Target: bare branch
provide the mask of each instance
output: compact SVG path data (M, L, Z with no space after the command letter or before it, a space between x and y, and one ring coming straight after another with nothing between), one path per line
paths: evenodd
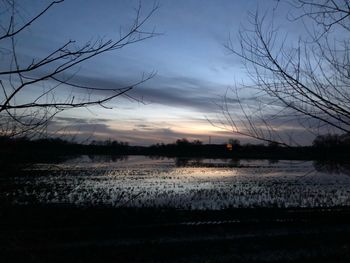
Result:
M287 145L281 136L281 132L287 132L276 129L276 117L279 123L284 123L283 119L299 123L304 129L317 135L324 130L334 129L335 132L350 133L350 51L350 34L342 34L343 29L349 33L350 25L350 3L345 0L324 0L320 1L306 0L292 0L292 13L289 17L293 23L301 19L309 19L308 26L321 27L321 31L314 31L311 42L300 37L297 46L287 45L287 38L279 35L279 31L275 29L273 19L268 23L266 15L260 16L258 12L250 16L251 28L239 31L240 50L230 41L225 47L237 56L243 59L249 75L254 83L254 90L265 95L263 99L272 103L269 103L257 99L255 103L255 111L250 110L248 105L242 105L237 86L234 95L240 110L239 113L229 110L224 100L223 114L227 123L235 127L234 132L264 141L268 140ZM289 119L281 114L286 110L295 115L294 119Z
M16 8L15 0L2 2L7 7L2 15L9 18L7 26L0 26L4 34L0 36L0 40L8 40L8 49L9 65L7 69L0 71L0 83L2 94L0 98L0 134L16 136L20 134L33 134L42 130L55 115L67 109L84 107L85 108L95 105L108 109L112 108L107 103L118 97L122 96L128 99L141 101L127 94L131 90L147 81L154 76L153 72L130 85L123 87L108 88L100 87L92 87L75 83L73 69L85 62L104 53L119 50L125 47L159 35L153 30L144 30L145 25L158 8L157 3L143 16L141 2L136 10L135 17L129 29L114 39L97 38L77 47L75 40L69 40L60 46L55 48L42 58L34 58L29 62L22 62L17 50L17 38L24 30L29 29L34 22L39 23L41 18L56 5L62 4L64 0L53 1L34 16L16 27L16 17L20 15ZM40 93L34 98L24 99L23 95L29 87L36 89ZM68 96L57 95L58 88L66 92Z

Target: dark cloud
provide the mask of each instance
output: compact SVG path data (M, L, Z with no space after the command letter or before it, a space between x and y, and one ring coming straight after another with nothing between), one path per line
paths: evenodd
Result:
M82 139L87 136L89 137L98 136L101 138L107 138L111 136L115 133L115 130L110 127L108 123L111 120L101 118L93 119L86 119L71 117L64 117L56 116L49 124L49 130L52 134L56 134L68 137L79 137Z
M141 96L147 101L168 106L190 108L202 112L212 112L216 110L215 102L219 101L219 95L227 88L222 85L194 78L190 78L185 76L169 77L158 76L145 85L132 91L137 96Z
M59 116L55 117L55 120L61 122L66 122L70 124L88 124L95 123L111 121L109 119L99 118L90 119L86 119L70 117L64 117Z
M220 95L224 93L226 87L221 84L212 83L197 79L184 76L168 77L160 76L156 75L154 78L146 82L141 86L136 87L128 93L132 97L143 100L146 103L154 104L153 103L174 107L183 107L206 113L207 112L218 111L217 103L221 103ZM131 80L126 78L116 79L103 79L81 75L76 75L72 80L75 84L84 85L105 90L94 92L95 95L99 96L110 95L112 91L108 91L110 90L125 87L137 83L140 79ZM228 102L233 103L237 102L237 100L229 99Z

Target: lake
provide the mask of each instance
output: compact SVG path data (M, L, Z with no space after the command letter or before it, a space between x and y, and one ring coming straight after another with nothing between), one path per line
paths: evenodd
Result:
M0 202L8 204L66 204L80 206L144 207L188 209L205 209L214 210L230 208L275 207L337 207L350 205L350 179L348 165L326 164L314 161L264 160L201 159L169 158L153 158L142 156L115 157L111 156L80 156L57 163L39 163L26 168L21 174L14 176L1 176L1 185Z

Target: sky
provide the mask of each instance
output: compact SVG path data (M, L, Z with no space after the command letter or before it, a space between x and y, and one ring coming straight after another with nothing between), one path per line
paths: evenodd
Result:
M155 30L159 35L141 42L126 46L121 49L103 54L80 65L74 72L74 83L109 89L133 84L140 80L143 74L155 73L153 78L132 90L129 94L142 102L121 98L117 98L108 104L112 109L95 106L88 109L83 108L64 111L56 116L51 123L50 130L59 131L63 129L66 134L77 136L80 140L89 139L108 139L126 141L133 145L148 145L161 142L170 143L180 138L197 139L207 143L210 135L211 143L224 143L230 138L238 138L243 141L250 140L211 124L221 118L222 97L227 90L242 82L249 84L251 81L241 59L229 52L225 46L230 38L233 44L238 47L237 35L240 29L246 26L248 13L257 10L270 12L277 7L277 1L271 0L177 0L159 0L159 7L145 25L144 30ZM51 50L69 39L75 39L78 45L93 39L117 39L120 32L126 31L133 21L139 1L93 0L67 0L51 9L25 32L17 42L17 49L23 60L45 56ZM21 1L20 9L24 18L30 17L47 5L48 1ZM141 17L150 11L155 1L141 0ZM280 4L277 19L284 20L287 7ZM297 34L297 27L285 24L284 30L290 35ZM38 87L31 87L25 97L37 92ZM284 129L296 128L285 124ZM233 110L237 107L232 97Z

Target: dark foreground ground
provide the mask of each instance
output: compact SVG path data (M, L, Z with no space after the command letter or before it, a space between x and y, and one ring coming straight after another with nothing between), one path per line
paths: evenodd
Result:
M350 262L350 208L328 209L234 209L222 211L192 211L149 209L78 208L62 206L36 207L1 207L0 214L0 262Z

